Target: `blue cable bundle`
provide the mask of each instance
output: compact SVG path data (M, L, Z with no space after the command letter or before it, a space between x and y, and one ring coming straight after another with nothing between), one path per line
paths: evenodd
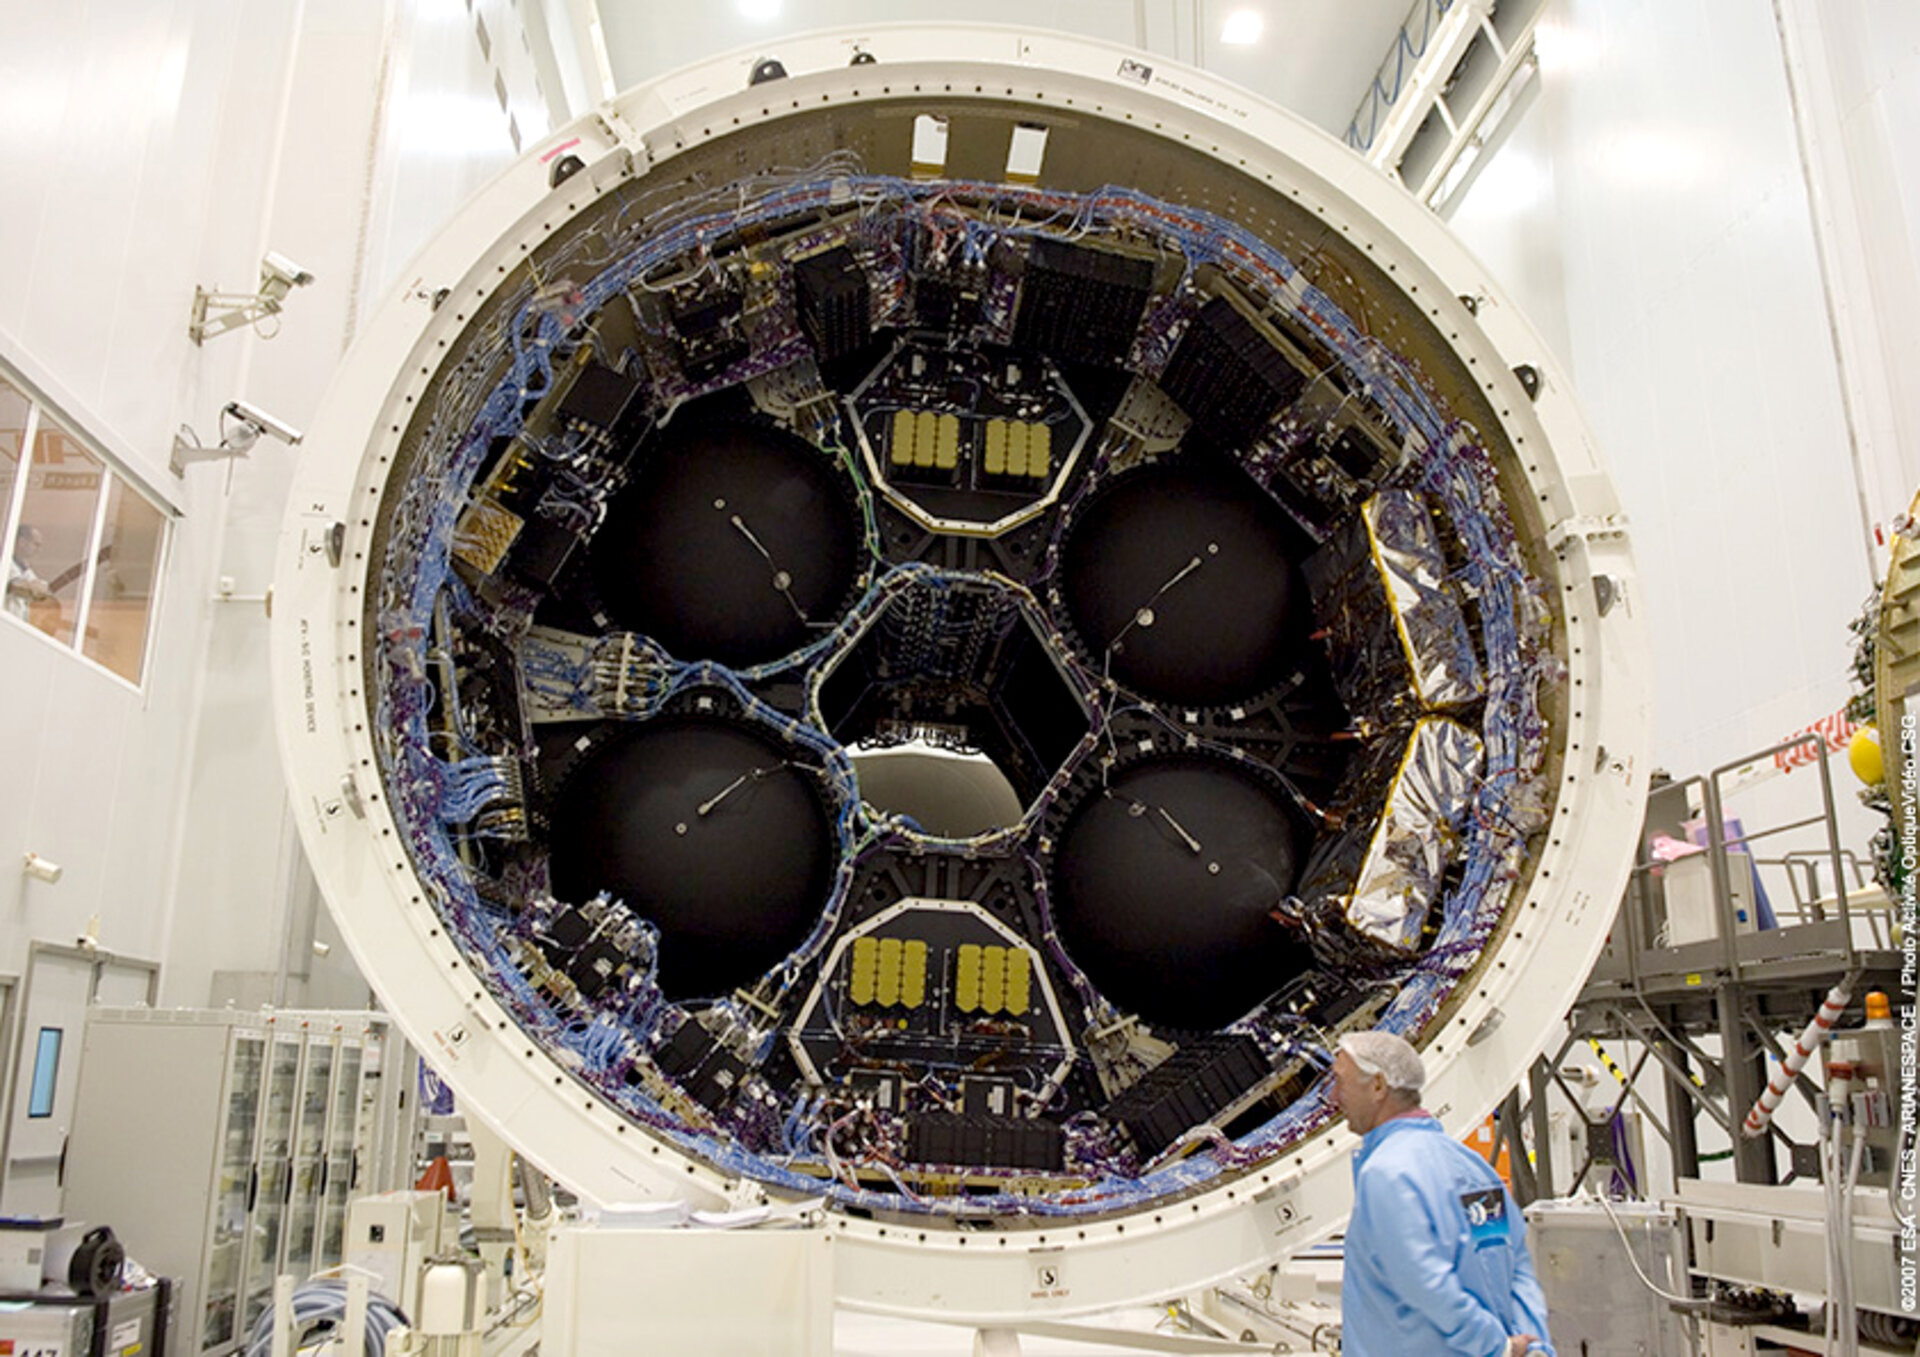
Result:
M292 1294L292 1345L294 1352L323 1338L338 1335L345 1318L347 1306L347 1283L339 1278L313 1279L297 1287ZM396 1305L378 1293L369 1290L365 1323L365 1353L384 1354L388 1335L409 1323ZM247 1341L244 1357L270 1357L275 1309L270 1304L255 1321Z

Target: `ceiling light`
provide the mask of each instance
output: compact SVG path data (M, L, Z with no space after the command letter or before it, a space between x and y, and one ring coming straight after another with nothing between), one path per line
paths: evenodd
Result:
M1228 45L1252 45L1258 41L1263 31L1264 21L1262 14L1256 10L1244 9L1231 13L1227 18L1222 30L1221 41Z
M771 21L779 16L782 6L782 0L736 0L738 13L745 19L758 22Z

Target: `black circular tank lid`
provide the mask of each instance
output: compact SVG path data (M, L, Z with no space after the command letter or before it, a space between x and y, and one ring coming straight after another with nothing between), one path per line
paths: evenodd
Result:
M1218 1027L1237 1019L1312 963L1308 950L1269 915L1296 884L1303 832L1280 793L1246 771L1205 756L1177 755L1141 761L1115 774L1106 789L1093 791L1061 833L1053 869L1052 910L1064 948L1096 987L1112 1002L1157 1024L1187 1030Z
M836 853L829 813L820 787L785 748L761 733L718 717L666 716L621 734L588 755L566 775L553 804L550 866L553 890L561 900L583 901L604 890L661 929L660 982L668 998L711 998L751 984L805 940L829 897Z
M827 455L799 436L750 420L706 417L679 421L656 433L641 449L632 478L614 498L589 550L592 579L605 611L618 625L652 637L678 659L748 665L775 660L827 632L857 578L862 545L859 518Z
M1286 668L1298 639L1295 613L1305 594L1296 587L1296 533L1281 510L1241 469L1214 458L1186 457L1126 473L1094 496L1067 530L1061 561L1063 603L1093 665L1150 699L1200 707L1243 700L1272 685Z

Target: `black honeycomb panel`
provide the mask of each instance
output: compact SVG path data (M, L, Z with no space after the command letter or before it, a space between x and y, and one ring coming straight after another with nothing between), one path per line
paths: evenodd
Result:
M1036 241L1028 261L1020 306L1016 315L1014 341L1017 346L1062 359L1098 364L1116 364L1126 358L1151 293L1154 271L1152 261L1050 239Z
M1159 382L1164 392L1189 415L1205 437L1229 446L1241 447L1261 433L1279 411L1299 397L1306 380L1281 351L1225 297L1215 297L1193 319L1168 362Z
M581 539L574 531L549 519L536 516L527 520L514 543L509 561L514 572L528 582L549 590L555 586L581 544Z
M680 358L682 368L689 381L704 382L717 375L747 356L751 350L748 340L731 332L717 332L715 338L697 343L690 342L681 347Z
M1143 1159L1151 1159L1193 1127L1204 1123L1258 1087L1272 1073L1255 1040L1243 1034L1223 1034L1192 1039L1109 1103L1103 1116L1126 1132Z
M730 1101L747 1071L746 1063L732 1052L722 1047L714 1035L696 1021L688 1020L654 1052L654 1062L665 1075L676 1081L687 1095L712 1111L718 1111Z
M569 908L558 912L544 927L544 936L558 947L569 950L575 949L586 943L591 934L591 924L576 910Z
M590 1000L596 998L611 984L618 969L625 959L617 949L602 941L590 944L575 955L565 968L582 996Z
M850 248L841 246L795 263L792 274L797 318L823 362L830 362L863 347L871 338L869 282Z
M1327 454L1350 476L1357 480L1363 480L1373 475L1380 462L1380 452L1373 442L1356 428L1350 427L1341 431L1326 447Z
M967 284L928 274L916 276L913 285L913 298L915 322L920 328L959 334L980 322L982 301L978 290Z
M1048 1120L946 1113L920 1113L908 1118L907 1160L917 1164L1019 1169L1038 1172L1059 1172L1065 1163L1065 1137L1061 1126Z

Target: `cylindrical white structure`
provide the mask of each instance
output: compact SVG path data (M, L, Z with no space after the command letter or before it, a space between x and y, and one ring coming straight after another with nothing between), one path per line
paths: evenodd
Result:
M428 1260L422 1268L419 1309L414 1326L417 1332L430 1338L450 1338L476 1334L486 1317L484 1265L476 1258L447 1256Z
M1429 1106L1456 1128L1484 1115L1533 1059L1602 944L1630 862L1647 772L1647 656L1620 509L1568 390L1536 335L1437 220L1337 143L1225 83L1130 51L1057 35L957 25L865 29L780 42L782 77L751 84L755 55L719 59L626 94L530 153L448 225L362 336L307 438L274 590L274 670L286 769L313 868L367 977L471 1113L591 1202L679 1193L702 1205L819 1197L845 1304L982 1321L1087 1311L1224 1277L1331 1231L1347 1208L1347 1150L1319 1075L1328 1039L1355 1023L1408 1031L1426 1053ZM988 753L1027 808L1019 821L968 839L941 839L863 799L846 750L907 741Z

